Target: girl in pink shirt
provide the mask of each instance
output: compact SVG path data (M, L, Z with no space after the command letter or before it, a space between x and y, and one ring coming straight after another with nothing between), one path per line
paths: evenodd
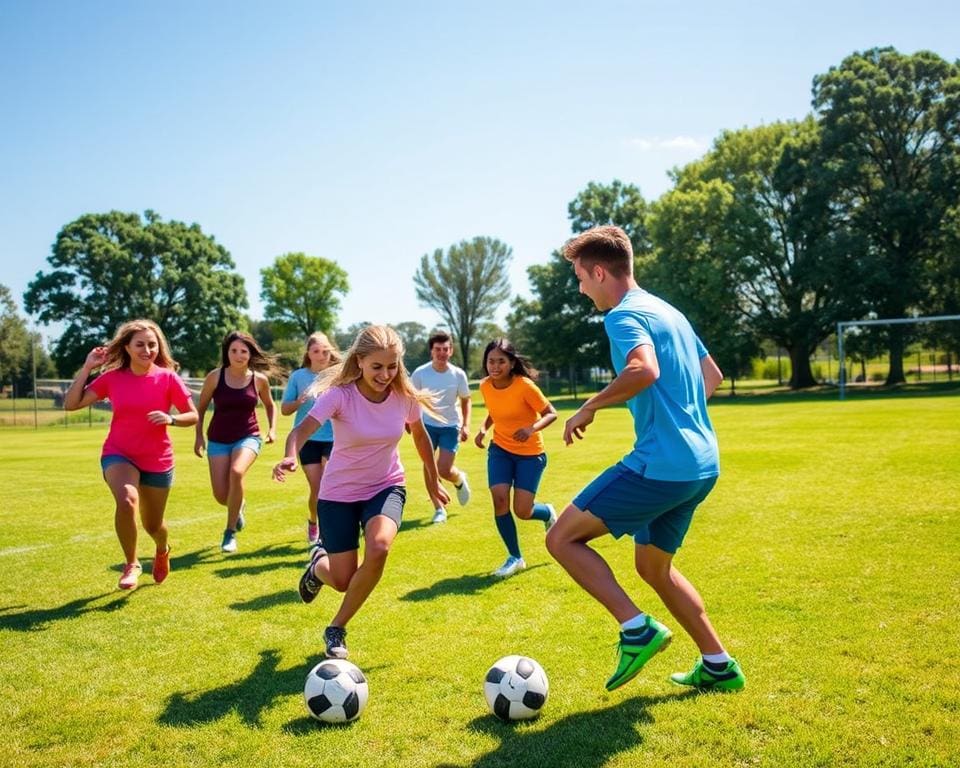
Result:
M157 544L152 570L154 582L161 583L169 572L169 548L164 512L173 478L173 452L167 429L171 426L191 426L197 422L197 413L189 390L176 373L178 366L171 356L166 339L157 325L149 320L133 320L122 325L109 345L93 347L64 397L64 408L68 411L81 409L103 399L110 399L113 413L109 432L102 450L101 463L104 478L115 500L115 528L126 560L118 586L122 589L134 589L143 570L137 556L137 515L138 511L144 528ZM91 373L99 367L101 374L87 385ZM170 414L171 405L180 413Z
M302 601L311 603L324 583L344 594L340 607L323 634L328 658L347 658L346 625L364 603L382 576L389 549L400 527L406 495L404 469L399 459L398 444L408 424L417 450L423 463L429 492L447 503L450 498L440 484L433 449L421 418L421 406L432 410L432 396L413 387L402 362L404 349L401 339L390 326L368 326L359 334L341 364L332 367L321 377L314 406L286 440L285 458L274 467L273 475L279 481L297 468L297 457L302 444L328 418L334 425L334 447L320 483L317 507L323 541L316 547L298 586ZM361 564L358 555L360 530L364 535L364 556Z

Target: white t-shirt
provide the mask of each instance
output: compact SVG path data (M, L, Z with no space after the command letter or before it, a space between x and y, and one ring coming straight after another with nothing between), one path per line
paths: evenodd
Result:
M415 388L428 390L439 396L434 406L437 411L446 421L438 419L426 410L423 411L423 420L425 424L438 427L459 427L461 423L461 413L459 405L459 398L470 398L470 391L467 377L464 371L458 367L449 363L446 372L436 372L431 361L419 367L411 374L411 380Z

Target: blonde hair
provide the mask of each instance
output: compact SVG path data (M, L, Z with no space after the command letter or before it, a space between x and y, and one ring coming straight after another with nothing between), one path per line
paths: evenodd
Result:
M136 319L124 323L118 328L114 337L106 346L106 358L104 363L101 367L101 373L113 369L125 369L130 367L131 360L126 348L136 333L149 331L154 334L158 342L158 352L153 364L163 368L178 371L180 366L172 357L168 343L162 331L154 321L147 319Z
M404 347L402 340L394 329L386 325L369 325L360 331L341 361L320 373L315 381L307 390L307 394L314 397L333 387L348 385L360 379L362 375L358 360L374 353L387 350L395 352L398 358L398 372L391 382L389 387L400 396L414 399L432 415L440 417L435 408L436 395L428 390L419 390L414 387L403 363Z
M335 343L330 340L323 332L315 332L306 338L304 355L300 367L303 368L310 368L311 362L309 355L309 348L315 344L320 344L327 347L330 351L330 365L341 363L343 358Z

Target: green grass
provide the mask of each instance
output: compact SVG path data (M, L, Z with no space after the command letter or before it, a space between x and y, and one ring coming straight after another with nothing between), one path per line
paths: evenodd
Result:
M370 678L371 702L357 723L321 727L306 717L301 695L304 676L321 649L320 633L339 598L326 588L311 606L300 605L294 589L304 561L305 482L299 474L282 487L268 478L280 446L268 446L249 476L248 526L233 557L218 552L224 517L209 493L205 462L192 456L192 430L176 430L177 480L168 509L174 551L172 576L160 587L146 575L131 595L115 590L120 554L112 528L112 506L97 463L104 427L0 431L0 719L3 766L518 766L947 766L960 753L960 556L960 397L858 397L843 403L825 397L720 399L711 408L722 446L723 478L698 515L676 562L704 594L712 619L749 678L741 694L690 694L670 685L666 675L692 665L696 650L633 572L629 542L602 541L600 549L644 607L676 630L675 643L626 687L609 694L602 687L615 662L616 624L549 559L539 523L519 524L528 571L498 584L486 575L504 559L485 492L483 453L466 445L459 463L472 474L475 501L434 527L409 439L402 448L412 478L405 522L380 585L350 628L351 658ZM620 457L632 439L625 412L603 412L582 444L563 448L560 423L546 433L550 461L540 497L562 507L594 474ZM538 658L551 680L550 698L539 720L506 726L487 714L481 684L489 663L510 652ZM145 537L139 547L148 573L152 552Z

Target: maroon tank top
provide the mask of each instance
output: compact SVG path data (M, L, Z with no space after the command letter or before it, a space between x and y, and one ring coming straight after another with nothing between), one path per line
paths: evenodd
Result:
M255 376L251 376L250 382L244 387L239 389L231 387L225 382L225 369L221 368L218 382L213 394L214 411L207 433L208 440L223 443L232 443L246 437L260 434L259 426L255 411L258 399Z

